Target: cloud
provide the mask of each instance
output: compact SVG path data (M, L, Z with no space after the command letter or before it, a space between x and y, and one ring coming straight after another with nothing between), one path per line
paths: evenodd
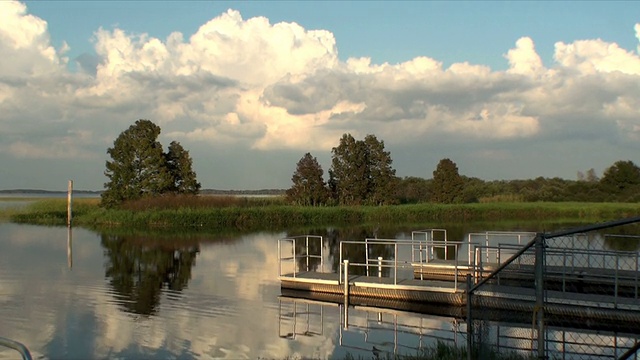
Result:
M103 154L116 136L136 120L145 117L162 126L162 140L178 140L187 148L203 149L194 153L194 163L207 163L207 149L234 149L233 157L250 156L254 151L329 152L344 132L360 137L373 133L388 146L400 148L421 147L426 139L431 146L464 146L481 150L489 145L518 143L521 149L542 142L571 138L598 139L613 144L630 144L639 138L640 56L613 43L595 39L556 43L553 63L543 64L531 37L520 37L504 56L510 65L506 71L495 71L485 65L460 62L444 67L442 62L424 55L396 64L373 64L368 57L339 60L337 43L331 31L306 29L295 23L270 23L266 17L243 18L239 12L231 9L202 24L193 35L174 32L162 39L117 28L96 30L94 36L95 54L85 54L75 59L80 71L67 70L66 45L57 50L51 46L46 21L29 14L24 3L0 1L0 49L4 55L0 60L0 128L3 149L15 158L68 159L78 155L93 157ZM72 142L66 137L75 131L85 134L81 142ZM274 175L274 182L287 182L291 174ZM640 38L640 24L634 25L635 35Z
M532 39L528 37L522 37L516 43L516 48L509 50L506 56L510 65L508 72L510 73L526 75L538 75L543 69L542 61L541 60L535 49L534 44Z

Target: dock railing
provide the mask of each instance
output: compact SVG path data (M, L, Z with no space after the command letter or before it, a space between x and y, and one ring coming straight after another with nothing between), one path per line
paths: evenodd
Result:
M467 234L468 252L468 264L472 265L473 261L478 259L474 257L474 247L483 246L488 250L491 246L493 250L499 245L516 245L520 248L536 236L536 233L532 232L497 231L488 231L484 232L475 232ZM485 251L486 263L490 262L489 258L492 252L488 251Z
M456 241L431 241L408 239L370 239L360 240L340 241L339 275L338 277L340 285L344 283L344 272L353 273L348 269L344 269L344 266L362 270L354 270L353 274L369 276L388 277L392 279L392 284L397 285L401 280L414 279L414 272L422 267L426 267L430 263L437 259L438 248L446 263L450 265L453 272L454 291L458 290L459 285L463 283L462 266L467 270L467 265L458 261L458 250L464 242ZM417 253L415 249L419 249L423 256ZM371 254L377 255L372 258ZM451 258L446 259L447 255Z
M448 249L446 244L448 240L447 235L447 229L426 229L413 231L412 230L411 239L413 243L411 256L413 262L418 262L429 261L430 259L434 259L434 247L427 244L430 242L444 242L444 247L445 259L448 259Z
M7 338L1 337L0 338L0 347L4 347L12 349L18 352L22 358L24 360L31 360L32 358L30 353L27 347L21 343Z
M319 261L320 272L324 272L324 242L322 236L312 235L299 235L278 240L278 276L282 277L285 273L290 274L295 278L301 267L305 271L318 270L315 266ZM288 264L291 268L291 272L283 271L283 265L286 266ZM288 253L283 255L283 251L285 251L289 249Z
M541 233L503 262L502 255L505 250L514 251L504 246L474 246L474 266L481 270L490 252L497 254L497 258L488 257L499 265L493 271L474 280L469 275L467 295L468 339L469 358L481 359L488 354L483 349L495 347L491 342L492 334L490 317L512 316L513 311L530 312L532 321L530 335L531 349L522 355L534 355L541 360L564 354L564 350L554 349L553 327L567 328L576 327L593 329L593 334L583 331L563 333L563 344L572 344L573 348L596 346L598 329L614 329L618 332L633 334L624 346L615 346L603 353L601 358L618 358L624 353L626 357L632 349L629 344L637 343L637 338L640 334L640 302L638 298L640 253L633 251L598 250L591 248L589 242L602 239L604 231L640 222L640 217L636 217L549 233Z

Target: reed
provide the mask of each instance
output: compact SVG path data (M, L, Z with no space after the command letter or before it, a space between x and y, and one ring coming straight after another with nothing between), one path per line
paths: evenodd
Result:
M278 200L236 200L219 198L215 199L168 199L128 204L119 209L107 209L99 207L97 199L74 199L74 224L94 228L111 227L164 228L187 228L253 230L283 230L294 227L362 225L369 224L407 224L448 223L466 221L542 220L590 222L612 220L640 215L640 204L629 203L486 203L445 205L437 204L397 205L393 206L362 206L306 207L280 204ZM21 211L10 214L10 219L15 222L52 225L66 225L66 202L62 198L37 202Z

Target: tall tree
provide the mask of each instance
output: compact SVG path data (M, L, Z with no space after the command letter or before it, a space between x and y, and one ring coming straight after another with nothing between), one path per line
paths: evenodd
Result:
M459 175L457 165L447 157L439 162L436 169L433 173L432 187L431 191L432 195L432 201L439 203L457 203L462 202L462 193L464 185L464 179Z
M112 160L106 162L105 175L110 179L105 185L105 190L102 195L102 204L106 206L114 206L125 200L133 200L148 196L153 196L163 193L171 185L171 177L167 169L163 152L162 146L157 140L161 130L159 126L148 120L141 119L120 134L114 142L114 146L106 151L111 156Z
M368 187L369 170L367 164L367 153L365 144L361 141L356 141L351 134L344 134L342 137L338 146L332 149L332 166L329 171L330 181L330 187L333 191L333 195L339 204L346 205L351 205L360 204L366 199Z
M323 170L316 158L307 152L299 161L292 177L293 186L287 190L286 194L289 201L299 205L310 206L318 206L326 203L328 196L326 185L323 179Z
M338 203L346 205L369 204L387 204L395 201L394 188L398 180L395 175L395 171L391 166L392 160L389 152L385 151L383 141L379 141L374 135L367 135L364 140L355 140L351 134L344 134L340 140L340 144L332 149L332 166L329 172L329 187Z
M395 175L396 171L392 167L392 161L390 153L384 149L384 141L378 140L375 135L367 135L364 140L365 145L367 150L368 170L369 177L368 182L368 187L367 202L377 205L389 204L395 201L394 191L399 180Z
M183 148L179 142L172 141L168 148L168 151L165 155L166 165L172 180L169 190L170 191L180 194L190 194L194 195L198 193L201 185L196 178L196 174L192 167L192 160L188 151Z

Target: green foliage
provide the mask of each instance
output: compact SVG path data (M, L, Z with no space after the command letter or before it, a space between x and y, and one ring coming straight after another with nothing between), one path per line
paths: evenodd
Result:
M392 161L390 153L384 150L384 142L379 140L373 135L367 135L364 140L355 140L351 134L344 134L340 140L340 144L332 149L332 166L329 172L329 187L334 198L341 205L351 205L370 204L379 205L395 203L394 189L398 180L395 176L395 170L391 167Z
M168 151L165 155L166 163L167 168L172 178L172 183L169 187L169 191L179 194L189 194L193 195L197 194L202 185L197 181L195 172L192 168L192 160L189 154L189 152L184 149L179 142L172 141L168 147Z
M306 153L297 164L296 170L292 177L293 186L287 190L286 194L289 202L299 205L308 206L316 206L326 204L328 197L328 191L325 183L323 179L323 170L316 158L309 153Z
M439 161L436 169L433 173L433 180L431 184L431 199L433 202L446 204L461 203L463 200L462 193L464 186L464 180L459 174L457 166L454 162L447 158L446 158Z
M600 182L603 190L616 197L623 199L623 201L636 201L640 200L638 193L640 189L640 168L631 161L617 161L610 167L606 169Z
M160 127L148 120L141 119L120 134L114 142L114 146L106 151L113 159L106 162L105 174L109 179L101 196L103 205L107 207L114 207L125 201L156 196L170 192L192 194L197 194L200 186L192 169L192 162L187 151L186 152L178 142L172 142L166 155L157 139L161 131Z
M367 152L367 165L369 169L367 203L374 205L380 205L394 203L394 191L399 180L395 175L396 171L391 167L392 161L390 152L384 150L384 141L380 141L373 135L367 135L364 140Z
M425 202L429 200L430 196L429 190L431 181L417 177L406 177L403 179L399 179L396 186L394 196L400 204L413 204Z

